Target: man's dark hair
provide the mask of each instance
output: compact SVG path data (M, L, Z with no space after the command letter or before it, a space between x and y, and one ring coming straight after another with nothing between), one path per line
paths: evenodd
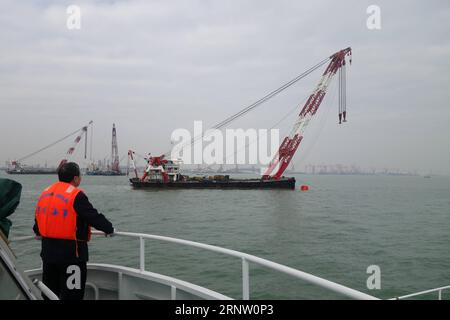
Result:
M80 176L80 169L78 165L76 163L72 162L67 162L60 166L58 170L58 175L59 181L68 183L72 182L75 176Z

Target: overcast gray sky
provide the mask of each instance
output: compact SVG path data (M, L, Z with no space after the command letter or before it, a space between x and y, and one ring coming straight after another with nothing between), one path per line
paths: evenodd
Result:
M167 151L170 147L170 135L176 127L192 130L193 120L203 120L206 126L213 125L269 92L333 53L348 46L353 47L353 65L348 69L347 94L349 121L345 126L337 126L336 78L312 126L308 129L294 162L298 165L309 163L330 163L357 164L363 167L392 168L450 174L450 40L450 1L244 1L30 1L0 0L0 163L27 154L94 120L94 158L103 158L110 153L110 132L113 121L117 125L120 154L131 148L141 153ZM322 70L311 75L284 94L237 122L234 127L268 128L283 117L311 91L319 80ZM32 163L47 161L51 164L57 164L70 145L69 141L26 161ZM81 30L66 29L67 7L72 4L81 7ZM366 7L376 3L381 9L381 30L368 30ZM281 124L281 133L288 132L294 121L295 113Z

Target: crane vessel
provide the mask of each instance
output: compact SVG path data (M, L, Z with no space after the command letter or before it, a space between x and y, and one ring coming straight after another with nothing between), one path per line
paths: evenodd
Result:
M300 112L289 135L284 138L277 152L260 178L248 179L233 179L228 175L218 175L207 177L190 177L180 173L180 161L168 158L168 153L146 158L147 164L143 175L139 177L136 168L134 150L129 150L128 154L129 160L134 170L135 177L130 179L131 185L135 188L204 188L235 189L295 189L295 178L282 176L286 170L302 140L307 126L318 110L327 92L328 87L335 74L339 73L339 123L346 122L346 75L345 71L346 59L351 63L351 48L348 47L333 54L274 91L213 127L215 129L219 129L255 108L289 87L315 70L329 62L318 84L307 100ZM192 138L191 145L198 138L202 137Z

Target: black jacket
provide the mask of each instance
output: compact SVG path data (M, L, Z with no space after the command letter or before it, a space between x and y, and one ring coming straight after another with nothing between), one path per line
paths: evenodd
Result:
M89 258L88 247L86 240L88 239L88 225L107 234L113 233L114 229L110 221L106 219L106 217L95 209L89 201L87 197L83 192L79 192L75 198L74 203L74 209L77 214L77 220L76 224L77 232L77 239L81 241L47 238L42 238L42 246L41 255L43 262L50 263L64 263L87 262ZM40 236L36 220L33 229L36 235Z

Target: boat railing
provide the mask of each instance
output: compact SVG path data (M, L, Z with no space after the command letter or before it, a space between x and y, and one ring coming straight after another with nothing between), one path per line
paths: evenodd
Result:
M33 283L48 299L53 300L59 300L58 296L52 291L41 281L37 279L33 279Z
M437 292L438 300L442 300L442 292L445 290L450 290L450 285L442 287L426 290L415 293L410 294L389 299L390 300L403 300L409 298L427 295L433 293Z
M313 275L269 260L252 255L229 249L207 244L175 238L163 236L140 233L122 232L115 232L114 236L137 238L139 239L139 272L146 272L145 263L146 259L145 248L146 240L155 240L177 244L205 250L226 255L240 259L242 266L242 300L250 300L250 282L249 263L253 263L304 281L308 283L342 295L348 298L364 300L378 300L378 298L342 285ZM16 238L12 241L20 241L33 239L36 237L30 236ZM104 235L104 233L94 230L93 235Z

